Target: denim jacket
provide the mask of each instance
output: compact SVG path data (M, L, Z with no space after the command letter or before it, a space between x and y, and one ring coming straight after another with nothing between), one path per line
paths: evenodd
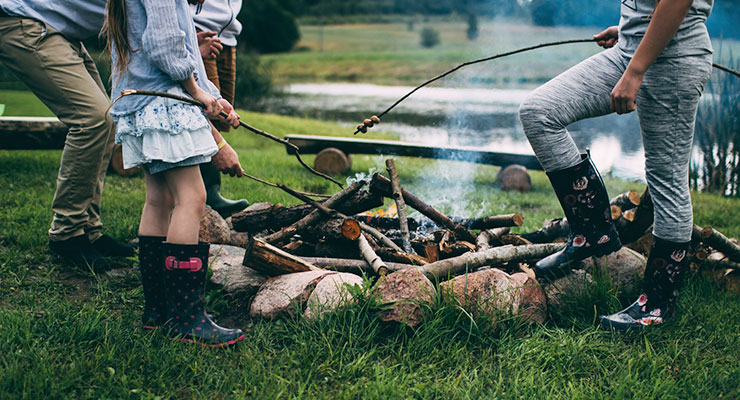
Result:
M112 98L117 98L123 90L134 89L144 90L167 91L193 75L199 87L217 98L221 98L218 89L208 80L198 48L197 38L190 10L186 0L126 0L127 26L127 33L132 50L127 71L119 71L115 68L117 57L116 51L112 51L113 78ZM116 102L111 109L111 115L118 117L141 110L155 98L150 96L127 96Z

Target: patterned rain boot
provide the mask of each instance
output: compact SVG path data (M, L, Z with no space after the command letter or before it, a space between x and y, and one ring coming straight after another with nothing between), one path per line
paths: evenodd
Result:
M687 268L689 243L680 243L668 241L654 237L646 268L642 294L634 303L622 311L606 316L600 316L600 323L603 328L619 330L640 329L646 326L661 324L673 317L675 304L682 281L683 273Z
M142 325L144 329L154 329L164 324L167 320L166 309L166 303L163 280L164 270L162 262L162 244L166 238L155 236L139 236L139 267L141 275L145 301L145 306L142 318Z
M564 249L541 260L535 264L534 270L538 279L553 280L568 275L573 267L580 261L591 256L602 256L615 252L621 248L618 233L611 219L610 202L605 186L598 172L588 156L584 156L583 161L573 167L548 173L549 178L567 218L571 234Z
M165 289L168 307L169 319L165 325L173 339L215 347L232 345L245 338L241 330L223 328L215 324L210 317L204 310L204 293L206 280L209 251L209 244L188 245L163 243Z
M223 218L227 218L234 213L242 210L248 207L249 203L246 199L236 200L225 199L220 193L221 181L221 176L219 171L209 162L200 164L201 175L205 186L207 196L206 200L206 204L221 215Z

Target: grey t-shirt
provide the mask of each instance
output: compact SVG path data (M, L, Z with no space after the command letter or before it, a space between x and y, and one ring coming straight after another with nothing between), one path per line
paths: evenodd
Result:
M661 58L708 54L713 51L705 23L712 9L713 0L694 0L688 13L675 35L660 55ZM660 0L621 0L621 18L619 26L619 38L617 46L622 53L630 57L634 54L646 31L652 16L653 11Z

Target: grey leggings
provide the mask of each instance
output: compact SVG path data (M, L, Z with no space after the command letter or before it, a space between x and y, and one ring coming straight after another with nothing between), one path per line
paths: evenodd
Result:
M659 59L647 71L636 99L637 109L645 152L647 181L655 207L654 235L663 239L678 242L690 241L693 223L692 209L689 191L688 172L697 107L701 93L711 74L712 56L706 55ZM550 172L574 166L581 161L579 151L565 127L578 120L610 114L610 93L624 72L630 60L613 47L596 55L571 68L532 92L520 107L520 118L526 135L545 171Z

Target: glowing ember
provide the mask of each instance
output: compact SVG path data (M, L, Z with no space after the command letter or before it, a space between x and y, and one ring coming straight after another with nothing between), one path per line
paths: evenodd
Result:
M398 217L397 208L396 204L394 202L387 210L379 209L372 211L367 211L358 215L364 216L380 218L384 217L389 218L394 218Z

